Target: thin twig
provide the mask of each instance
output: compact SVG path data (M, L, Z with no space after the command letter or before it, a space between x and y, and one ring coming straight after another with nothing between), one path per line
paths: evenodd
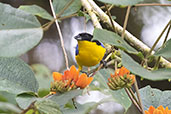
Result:
M136 94L139 101L140 106L142 111L142 114L145 114L142 102L141 100L140 93L139 93L139 88L138 88L137 80L135 79L134 87L135 87ZM136 78L136 77L135 77Z
M64 45L63 37L60 29L59 24L57 20L55 20L55 22L59 35L62 49L64 54L65 60L65 64L67 68L68 69L69 69L68 60L66 51ZM50 5L52 13L54 18L56 19L56 15L53 7L52 0L49 0Z
M130 12L131 6L128 6L125 18L123 29L121 37L124 39L125 32L127 25Z
M159 41L166 30L169 25L171 24L171 20L170 20L161 33L157 39L148 53L147 52L146 59L150 54L151 56L151 53L154 49Z
M168 29L167 33L163 42L162 47L163 48L168 38L169 32L170 34L171 26L171 22L170 25Z
M170 25L166 35L162 45L161 47L163 48L168 38L169 32L170 34L171 25L170 23ZM154 70L158 69L159 65L159 62L161 58L161 57L160 55L157 59L157 61L155 65L153 70Z
M128 89L132 96L134 100L135 100L139 107L141 107L140 104L137 99L135 95L134 94L134 93L131 88L128 88Z
M105 5L107 12L108 15L110 19L112 26L114 32L115 30L116 34L117 32L115 28L114 23L113 23L111 14L109 9L108 8L108 7L105 3Z
M66 4L62 10L56 15L56 18L55 18L49 22L43 25L42 27L44 31L48 30L50 27L55 21L56 20L61 16L68 7L72 4L74 0L71 0L70 2Z
M135 7L146 6L171 6L171 4L165 4L153 3L149 3L151 4L145 3L147 4L138 4L134 5Z
M135 101L129 92L127 88L125 88L125 90L128 96L132 102L137 108L139 111L140 112L142 113L142 110L141 109Z

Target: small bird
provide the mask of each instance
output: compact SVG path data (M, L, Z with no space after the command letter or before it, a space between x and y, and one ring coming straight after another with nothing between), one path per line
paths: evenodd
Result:
M97 65L103 58L105 54L106 50L107 49L105 49L103 44L97 40L92 40L93 36L91 34L87 33L82 33L78 34L78 35L74 37L78 42L77 46L76 47L76 51L75 56L77 63L79 67L79 71L81 71L83 66L89 67Z

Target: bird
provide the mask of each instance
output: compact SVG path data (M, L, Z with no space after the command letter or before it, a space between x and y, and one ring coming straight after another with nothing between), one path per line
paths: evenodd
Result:
M106 50L103 44L97 40L93 40L92 41L93 37L91 34L84 32L86 33L81 33L77 35L74 37L78 42L77 46L76 47L75 54L75 58L77 62L78 66L78 70L81 71L82 71L83 66L89 67L94 66L101 62L106 52Z

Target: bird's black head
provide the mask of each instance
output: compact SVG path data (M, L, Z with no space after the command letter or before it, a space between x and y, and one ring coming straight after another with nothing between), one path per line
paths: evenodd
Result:
M87 40L88 41L92 41L90 40L94 37L90 34L88 33L82 33L78 34L78 35L74 37L77 41Z

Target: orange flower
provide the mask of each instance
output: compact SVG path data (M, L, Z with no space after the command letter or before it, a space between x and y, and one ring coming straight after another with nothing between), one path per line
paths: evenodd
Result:
M110 82L107 83L109 87L113 90L117 90L125 87L131 87L132 85L135 81L135 76L131 74L130 75L130 71L124 67L119 68L121 69L116 69L114 75L112 73L111 76L112 77L108 78L108 81Z
M64 75L61 75L63 74L57 72L53 72L53 78L54 82L51 83L51 92L64 92L68 91L72 89L80 88L82 89L86 87L92 82L93 78L94 77L89 77L84 73L80 75L79 76L79 71L76 69L74 65L70 67L70 70L68 70L64 71Z
M167 109L169 108L167 106L164 110L164 108L161 104L159 107L155 109L153 106L150 106L148 112L146 109L145 114L171 114L171 110Z

